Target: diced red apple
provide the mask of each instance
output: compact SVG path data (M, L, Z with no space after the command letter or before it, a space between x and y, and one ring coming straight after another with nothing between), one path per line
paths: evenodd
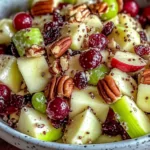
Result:
M134 72L139 70L143 68L144 68L144 67L146 64L145 60L137 55L133 53L128 52L124 52L118 51L112 59L111 62L111 64L113 68L117 68L124 72Z

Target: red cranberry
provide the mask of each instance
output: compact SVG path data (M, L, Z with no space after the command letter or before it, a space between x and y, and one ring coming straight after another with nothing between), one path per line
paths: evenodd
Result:
M9 103L8 102L10 101L11 91L10 90L6 85L0 84L0 98L3 98L5 102Z
M44 29L43 34L44 40L46 45L50 44L57 40L57 39L60 35L60 28L57 22L49 22L51 23L47 23L44 25Z
M32 18L31 17L28 13L22 12L18 13L17 13L14 18L13 20L13 24L16 30L19 30L28 28L32 26Z
M84 52L80 55L79 60L80 64L85 70L94 69L95 68L100 64L102 60L102 56L101 56L100 52L94 49L90 49L90 50Z
M0 97L0 114L6 113L5 112L7 106L5 102L4 98Z
M114 23L111 21L107 23L103 28L102 32L101 33L107 36L111 33L114 27Z
M53 16L53 21L58 23L58 25L62 26L64 22L64 19L63 18L58 12L54 11Z
M101 34L92 34L91 36L90 34L89 41L89 47L95 48L99 48L101 50L105 49L108 43L108 41L105 35Z
M16 112L17 111L19 110L15 107L13 106L8 106L5 111L7 115L9 115Z
M0 44L0 55L3 54L5 54L6 48L7 48L6 45L2 44Z
M137 2L136 2L132 0L133 1L126 1L124 4L123 12L124 10L124 12L129 14L133 17L134 17L138 14L139 10L139 6L138 6Z
M139 33L141 41L142 42L147 41L147 37L144 31L140 31Z
M56 97L56 98L48 103L47 109L46 111L49 118L53 120L63 120L68 116L70 109L69 111L69 106L66 100L59 97Z
M84 89L87 85L87 78L85 73L83 72L79 72L75 74L74 79L75 86L80 89Z
M143 16L147 18L150 23L150 6L149 6L145 8L144 7Z
M11 55L16 57L20 57L19 56L18 52L14 44L12 43L10 43L7 48L5 52L7 55Z
M149 46L141 45L137 45L139 46L135 46L134 51L135 49L136 54L140 56L147 55L149 55L150 53L150 47Z

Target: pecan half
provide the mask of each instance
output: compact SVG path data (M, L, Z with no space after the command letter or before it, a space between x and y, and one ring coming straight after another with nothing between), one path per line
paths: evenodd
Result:
M70 11L69 16L72 16L69 18L69 22L73 23L74 22L81 22L85 20L85 18L86 18L90 15L90 11L89 10L85 4L84 4L77 6L73 7Z
M29 57L39 57L45 54L45 50L41 47L36 45L33 45L33 46L25 51L26 56Z
M68 57L67 56L63 56L61 57L59 58L61 59L57 59L54 61L53 62L50 66L49 70L52 74L56 75L57 73L57 75L61 73L62 72L67 71L69 68L69 64Z
M47 0L43 1L39 1L33 5L33 7L31 9L31 13L33 16L42 15L50 13L52 13L54 9L54 0Z
M46 48L48 54L51 52L55 58L58 58L62 56L70 47L72 43L72 40L70 36L66 37L64 37L58 40L52 44L48 45Z
M106 12L108 8L108 6L106 2L101 2L94 4L90 4L89 7L92 13L96 14L100 14Z
M74 84L73 79L71 77L64 75L66 76L55 77L57 76L52 77L52 78L50 82L45 90L45 95L48 100L51 100L58 96L59 97L71 98L70 97L71 95L73 90Z
M113 78L109 75L106 75L108 76L104 76L106 77L98 82L98 87L97 85L99 93L103 98L107 104L111 104L117 101L117 100L121 95L121 93Z
M150 84L150 69L145 69L142 74L141 79L141 83L144 84Z
M119 11L120 13L123 9L123 6L124 4L123 0L117 0Z

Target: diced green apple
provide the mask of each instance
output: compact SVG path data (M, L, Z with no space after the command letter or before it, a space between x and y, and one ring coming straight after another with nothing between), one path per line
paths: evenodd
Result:
M17 61L19 69L22 75L25 82L30 93L34 93L39 92L44 90L48 82L49 82L50 74L48 70L48 65L44 56L40 56L42 57L35 58L19 57Z
M64 143L75 144L87 144L95 141L101 134L102 133L101 124L99 120L97 118L93 113L91 109L88 109L83 112L79 114L73 118L72 119L70 123L66 126L66 129L64 133L63 140Z
M18 68L17 64L17 60L14 56L4 55L0 55L0 82L6 85L15 93L19 92L21 85L22 80L22 76Z
M119 19L118 15L110 19L103 23L105 24L109 22L113 22L116 27L119 23Z
M23 133L38 139L40 140L47 141L54 141L60 139L62 135L62 129L60 128L57 129L53 127L50 121L50 120L47 119L47 116L41 113L40 113L32 108L24 107L23 107L21 111L20 117L19 120L17 127L18 130Z
M134 101L129 98L130 97L124 96L115 103L111 105L111 107L116 114L117 118L120 122L123 127L129 135L132 138L136 138L147 134L150 133L150 121L149 119L143 111L138 108Z
M119 88L122 93L123 94L133 98L134 99L136 99L137 89L137 84L135 80L129 75L126 73L121 71L121 70L115 68L111 70L110 74L115 81Z
M127 14L121 13L119 15L118 13L119 23L119 24L126 27L131 28L135 30L138 30L136 29L141 28L140 24L132 17Z
M28 29L23 29L19 31L14 35L12 39L14 44L15 44L15 45L20 56L24 56L25 55L25 51L29 48L30 48L34 45L41 47L45 46L44 45L44 42L43 37L39 29L37 28L26 28Z
M79 61L80 54L77 55L73 56L72 55L69 59L69 69L64 73L67 75L71 77L75 77L73 76L79 71L83 71L83 69L80 64Z
M93 143L97 144L106 143L110 143L115 142L122 141L122 139L121 135L113 136L106 135L102 135Z
M126 28L123 26L119 25L115 27L112 32L108 37L109 41L110 40L114 39L116 41L120 48L120 50L124 51L125 49L125 51L134 52L134 45L139 45L140 43L140 37L138 33L138 32L131 28Z
M80 50L82 49L82 45L86 34L87 34L86 25L83 23L69 23L71 24L64 25L61 30L61 35L64 36L69 36L67 35L71 36L72 40L72 42L71 49L74 50Z
M84 21L83 21L89 29L90 30L91 28L91 32L87 34L89 34L89 35L94 33L99 32L102 30L103 26L101 21L99 17L95 15L88 15L90 16L86 17Z
M3 19L1 20L0 21L0 44L9 44L11 42L11 38L12 38L16 31L13 26L12 21L11 19Z
M75 116L80 113L88 107L91 107L95 113L98 118L99 118L101 122L105 122L109 109L109 107L108 105L104 103L104 101L101 96L100 97L97 89L97 88L92 86L88 86L86 89L80 90L76 88L73 91L70 102L71 111L69 115L71 118Z
M146 84L139 84L138 89L137 97L137 101L136 102L139 108L145 112L150 113L150 85Z
M101 64L101 65L94 69L88 71L89 77L88 84L95 85L97 85L98 81L103 78L104 78L104 77L109 71L108 67L107 67L103 64Z

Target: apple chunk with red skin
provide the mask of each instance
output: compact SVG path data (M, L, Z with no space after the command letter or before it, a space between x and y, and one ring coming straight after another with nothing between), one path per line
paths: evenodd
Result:
M118 51L112 59L111 62L111 64L113 68L117 68L124 72L134 72L139 70L143 68L144 68L144 67L146 64L145 60L137 55L133 53L128 52L124 52Z

